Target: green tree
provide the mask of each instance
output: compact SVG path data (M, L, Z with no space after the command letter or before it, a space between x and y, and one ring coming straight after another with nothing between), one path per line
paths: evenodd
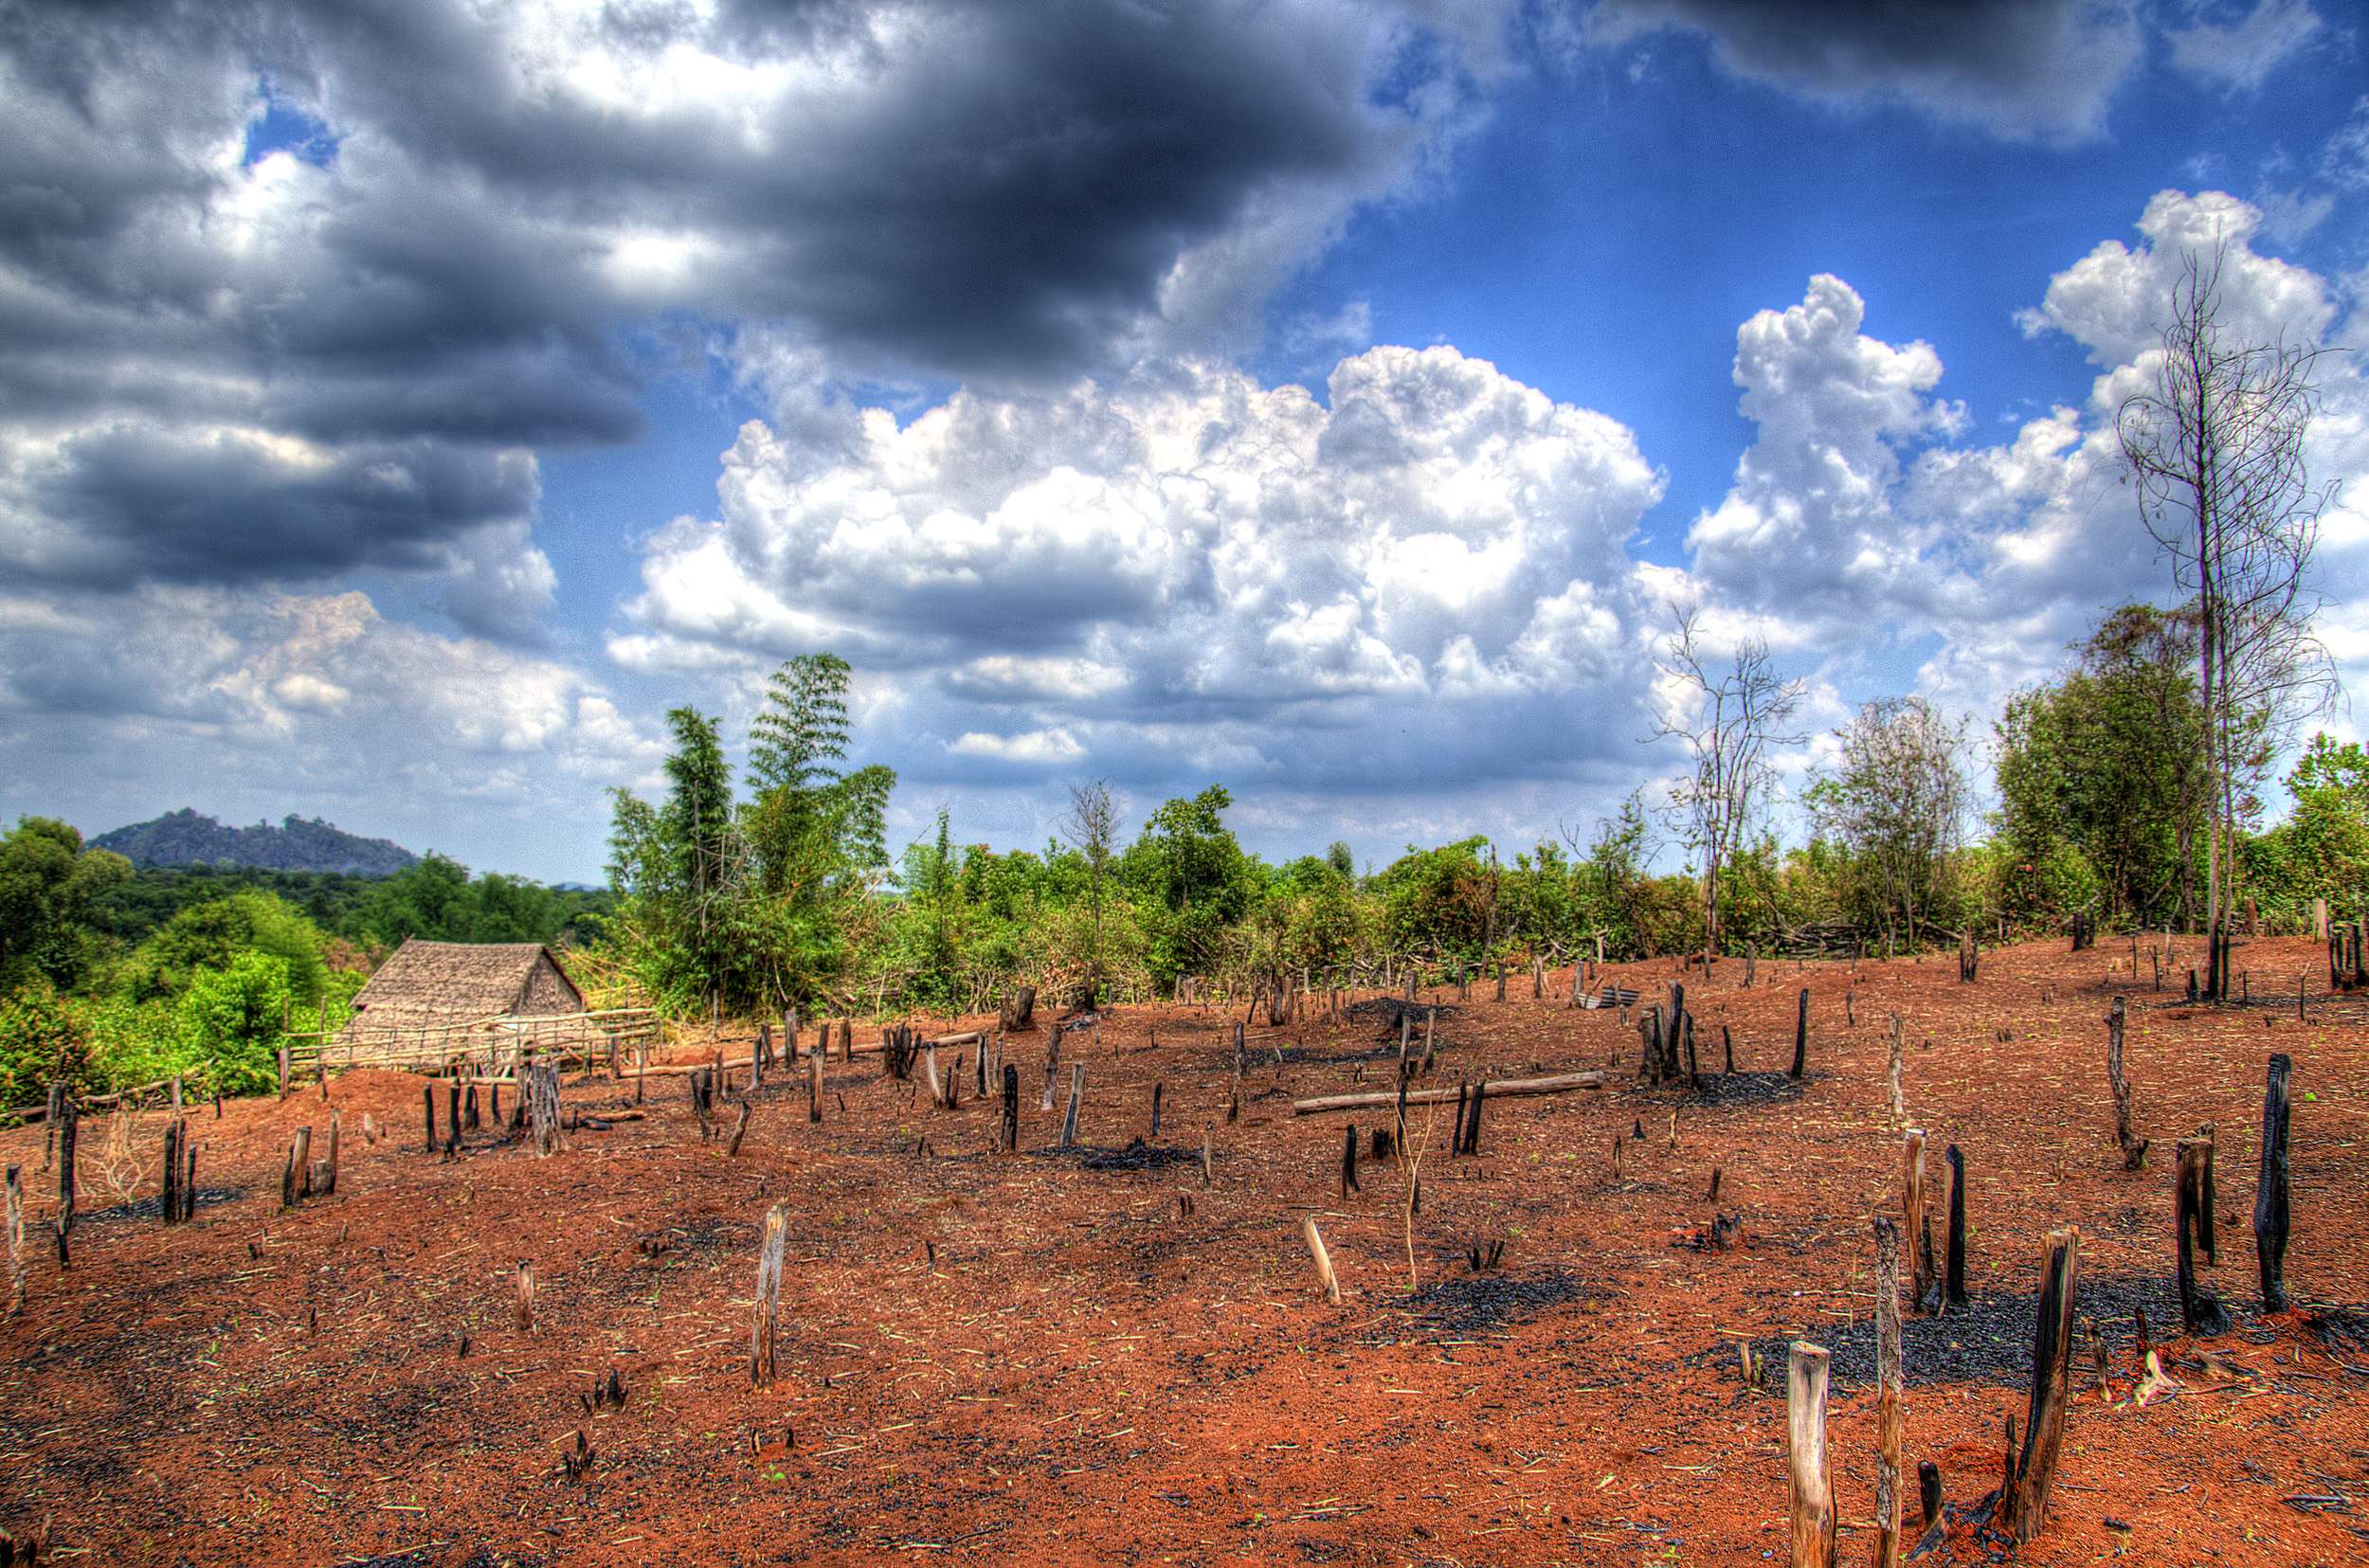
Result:
M17 827L0 841L0 993L38 979L69 989L88 983L105 947L89 924L95 905L105 893L133 877L130 861L108 851L84 848L79 830L62 820L21 816Z
M1957 911L1950 859L1961 841L1966 809L1966 782L1959 760L1964 726L1951 723L1929 701L1914 696L1877 699L1863 706L1852 724L1837 731L1838 766L1810 789L1806 801L1818 830L1842 848L1850 874L1850 911L1860 923L1898 931L1913 945L1926 924L1954 925Z
M884 812L896 780L894 771L877 765L841 772L851 734L845 699L853 670L844 660L825 652L789 658L769 676L767 703L751 724L749 772L756 792L747 825L764 892L814 908L887 865Z
M2056 683L2010 697L1998 723L1997 780L2001 802L1994 823L2003 854L2000 895L2006 910L2026 917L2051 917L2101 901L2107 915L2196 925L2195 851L2208 796L2203 713L2192 667L2197 628L2188 613L2132 604L2107 613L2090 638L2075 647L2075 667Z
M1195 797L1172 799L1153 812L1120 863L1120 876L1145 904L1154 972L1165 982L1180 975L1208 972L1223 950L1225 931L1246 912L1250 892L1250 863L1221 818L1233 802L1223 785L1212 784Z
M75 999L63 995L44 978L38 976L0 999L0 1093L10 1107L39 1101L51 1082L64 1083L80 1093L89 1086L93 1038L87 1019Z
M277 1052L281 1036L283 1012L292 999L287 967L276 955L256 951L241 952L226 967L202 970L193 976L180 1000L181 1014L192 1042L207 1057L213 1083L226 1094L260 1093L277 1082Z
M246 892L186 908L136 949L128 965L129 989L135 1000L178 997L202 971L228 969L242 954L264 953L279 963L283 991L294 1002L310 1008L320 1001L327 974L321 933L276 894L260 892Z

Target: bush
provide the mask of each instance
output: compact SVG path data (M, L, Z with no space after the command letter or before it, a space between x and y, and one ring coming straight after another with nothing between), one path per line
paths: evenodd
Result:
M201 970L191 978L180 1000L180 1014L190 1046L208 1064L212 1084L226 1094L258 1093L273 1090L277 1084L277 1050L281 1038L283 1010L290 1002L287 965L277 956L257 952L241 953L226 969Z
M35 980L0 1001L0 1086L7 1107L19 1107L43 1101L51 1082L64 1081L78 1092L86 1090L91 1073L91 1030L89 1021L75 1000L61 994L45 980Z

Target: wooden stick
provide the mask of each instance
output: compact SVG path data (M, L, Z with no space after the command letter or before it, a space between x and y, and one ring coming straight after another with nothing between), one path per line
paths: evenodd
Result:
M1345 1126L1345 1142L1340 1166L1338 1183L1340 1199L1346 1203L1351 1191L1361 1190L1356 1172L1357 1138L1355 1127L1352 1124Z
M1878 1332L1878 1449L1876 1476L1874 1568L1898 1568L1901 1547L1899 1525L1902 1501L1900 1486L1903 1444L1901 1397L1903 1381L1900 1307L1900 1237L1891 1219L1879 1216L1874 1221L1877 1254L1876 1314Z
M1835 1568L1837 1521L1827 1471L1826 1446L1826 1409L1831 1353L1812 1343L1797 1341L1791 1344L1788 1364L1788 1439L1787 1469L1790 1508L1790 1561L1793 1568Z
M1303 1217L1303 1233L1329 1304L1338 1306L1342 1300L1338 1280L1327 1249L1313 1217Z
M776 1202L768 1213L762 1235L752 1313L750 1373L752 1387L770 1388L776 1375L776 1342L778 1316L778 1295L783 1272L787 1221L786 1202Z
M2053 1232L2048 1238L2036 1320L2034 1370L2023 1448L2015 1467L2015 1484L2001 1503L2016 1541L2030 1541L2041 1528L2058 1459L2070 1400L2071 1361L2077 1300L2078 1233L2069 1228Z
M734 1126L726 1152L727 1158L736 1157L750 1122L752 1107L750 1099L745 1096L740 1099Z
M1058 1147L1063 1150L1071 1148L1076 1144L1083 1087L1085 1063L1081 1060L1073 1064L1070 1090Z
M531 1334L534 1327L534 1301L535 1288L534 1271L531 1262L521 1261L516 1265L515 1285L515 1300L514 1309L514 1327L518 1334Z
M1469 1099L1469 1086L1404 1091L1372 1091L1316 1097L1293 1103L1295 1116L1406 1104L1453 1103L1462 1094ZM1488 1096L1492 1099L1560 1093L1582 1090L1600 1090L1606 1087L1606 1073L1592 1070L1532 1079L1510 1079L1489 1082Z
M827 1044L827 1033L818 1039L819 1049L809 1051L806 1059L809 1096L808 1118L810 1125L819 1125L823 1120L823 1062Z
M1213 1144L1213 1124L1204 1124L1204 1138L1202 1162L1204 1188L1213 1185L1214 1178Z
M1896 1123L1905 1123L1906 1115L1902 1080L1904 1019L1898 1013L1891 1015L1889 1041L1888 1083L1891 1115Z
M1951 1306L1965 1306L1968 1301L1965 1280L1965 1187L1963 1160L1958 1145L1950 1144L1945 1151L1945 1159L1951 1171L1946 1253L1946 1299Z
M1926 1132L1911 1127L1905 1132L1902 1163L1902 1197L1906 1233L1911 1259L1911 1302L1914 1310L1923 1312L1935 1281L1926 1188Z
M2289 1180L2288 1137L2291 1058L2284 1053L2270 1054L2268 1063L2259 1174L2253 1217L2261 1294L2265 1311L2275 1312L2287 1310L2288 1300L2283 1282L2283 1264L2289 1233Z
M999 1138L1002 1152L1008 1154L1016 1153L1019 1142L1020 1081L1019 1070L1015 1064L1005 1063L1002 1069L1002 1093L1003 1101Z
M1805 1075L1808 1031L1810 990L1805 986L1799 992L1795 1054L1788 1076L1797 1081Z
M24 1253L24 1213L21 1166L9 1165L6 1173L7 1225L10 1269L10 1290L8 1313L12 1318L22 1310L26 1297L27 1268Z
M313 1196L310 1151L312 1127L304 1126L297 1129L293 1137L291 1158L296 1171L297 1188L296 1196L299 1200Z
M2125 1000L2118 995L2112 1001L2107 1020L2108 1033L2108 1074L2116 1108L2116 1132L2118 1146L2123 1152L2125 1171L2137 1171L2143 1167L2148 1141L2136 1138L2131 1124L2131 1093L2124 1070L2125 1054Z
M2191 1335L2222 1333L2229 1327L2225 1309L2213 1292L2198 1286L2195 1276L2195 1234L2202 1215L2202 1193L2206 1180L2208 1146L2197 1143L2182 1142L2176 1145L2176 1184L2177 1284L2182 1309L2184 1330Z
M1155 1081L1152 1090L1149 1137L1155 1139L1159 1136L1164 1092L1164 1081Z

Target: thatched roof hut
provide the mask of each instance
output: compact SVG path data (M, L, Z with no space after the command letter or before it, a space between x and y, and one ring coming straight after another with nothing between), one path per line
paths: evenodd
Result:
M584 1000L553 953L542 944L453 944L410 939L385 962L354 998L353 1029L369 1033L469 1024L501 1017L548 1017L584 1013Z

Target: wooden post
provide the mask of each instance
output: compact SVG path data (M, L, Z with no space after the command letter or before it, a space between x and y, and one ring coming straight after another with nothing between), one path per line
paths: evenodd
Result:
M1788 1439L1787 1469L1790 1505L1790 1561L1793 1568L1835 1568L1837 1521L1826 1469L1826 1408L1831 1353L1812 1343L1797 1341L1791 1344L1788 1364Z
M531 1262L521 1261L516 1265L515 1279L515 1298L514 1309L514 1328L520 1335L533 1333L534 1326L534 1306L535 1285L534 1271Z
M164 1132L164 1146L160 1180L159 1209L160 1222L167 1227L174 1224L178 1219L179 1203L177 1188L180 1168L179 1144L182 1125L177 1117L170 1119Z
M2118 995L2111 1002L2107 1016L2109 1081L2116 1107L2116 1137L2124 1157L2124 1169L2127 1172L2142 1169L2148 1142L2135 1136L2131 1120L2131 1093L2125 1072L2125 1001Z
M68 1268L70 1236L76 1207L77 1147L79 1141L79 1109L71 1090L71 1085L67 1085L61 1098L57 1144L59 1166L59 1212L57 1221L57 1246L61 1270Z
M2253 1217L2261 1293L2265 1312L2287 1310L2288 1300L2283 1282L2283 1268L2289 1229L2289 1181L2288 1136L2291 1058L2284 1053L2269 1056L2261 1143L2260 1168Z
M1156 1080L1152 1090L1151 1101L1149 1137L1155 1139L1159 1136L1165 1086L1163 1081Z
M1339 1172L1338 1186L1340 1199L1346 1203L1351 1192L1361 1190L1356 1172L1357 1144L1356 1130L1353 1123L1345 1126L1345 1141Z
M778 1316L778 1296L783 1271L787 1222L786 1202L776 1202L768 1213L762 1235L752 1313L750 1373L752 1387L770 1388L776 1374L776 1339Z
M297 1128L293 1136L291 1157L297 1172L297 1197L300 1200L314 1196L311 1169L311 1126Z
M1798 1082L1805 1075L1810 994L1809 987L1802 987L1799 993L1794 1058L1788 1075Z
M459 1076L447 1080L447 1105L450 1140L456 1144L462 1129L461 1104L461 1087Z
M1065 1152L1076 1144L1083 1087L1085 1062L1081 1060L1073 1064L1070 1090L1058 1147Z
M745 1095L740 1098L734 1126L729 1142L726 1153L728 1158L736 1157L750 1122L752 1106L751 1101Z
M1017 1153L1019 1140L1020 1075L1016 1064L1004 1063L1002 1070L1002 1090L1003 1100L1001 1128L1002 1151L1006 1154Z
M2177 1284L2182 1310L2184 1331L2191 1335L2219 1334L2229 1327L2227 1313L2215 1294L2197 1284L2195 1273L2195 1235L2203 1214L2203 1192L2207 1179L2208 1145L2183 1141L2176 1145L2176 1191Z
M12 1318L22 1310L26 1297L27 1270L24 1253L24 1213L21 1165L9 1165L6 1174L7 1224L10 1272L10 1290L8 1313Z
M431 1081L423 1085L424 1104L424 1131L425 1151L432 1156L437 1152L435 1086Z
M1889 1039L1888 1080L1890 1112L1896 1123L1905 1123L1905 1104L1902 1082L1904 1020L1900 1014L1891 1014Z
M1902 1163L1902 1195L1906 1235L1911 1261L1911 1304L1914 1310L1924 1312L1936 1280L1926 1191L1926 1132L1912 1127L1905 1132Z
M1900 1277L1900 1249L1898 1230L1887 1217L1877 1217L1873 1222L1877 1246L1876 1317L1878 1332L1878 1447L1876 1479L1874 1568L1898 1568L1900 1558L1901 1469L1903 1450L1901 1397L1903 1380L1899 1294Z
M1951 1306L1964 1306L1968 1301L1965 1281L1965 1186L1963 1159L1958 1146L1951 1144L1944 1153L1950 1171L1950 1190L1946 1254L1946 1299Z
M1341 1304L1341 1294L1338 1280L1323 1239L1312 1216L1303 1217L1303 1235L1309 1249L1328 1303L1336 1306Z
M327 1160L328 1179L322 1189L323 1196L335 1196L340 1158L341 1110L333 1108L330 1118L327 1144Z
M2052 1233L2048 1239L2036 1322L2033 1378L2022 1451L2015 1465L2014 1483L2002 1498L2002 1509L2016 1541L2030 1541L2041 1528L2059 1455L2070 1400L2071 1354L2077 1302L2078 1233L2065 1228Z
M1214 1184L1213 1135L1214 1124L1205 1123L1202 1162L1204 1188Z
M808 1118L810 1125L819 1125L823 1119L822 1100L823 1051L818 1049L809 1052L806 1062L809 1092Z

